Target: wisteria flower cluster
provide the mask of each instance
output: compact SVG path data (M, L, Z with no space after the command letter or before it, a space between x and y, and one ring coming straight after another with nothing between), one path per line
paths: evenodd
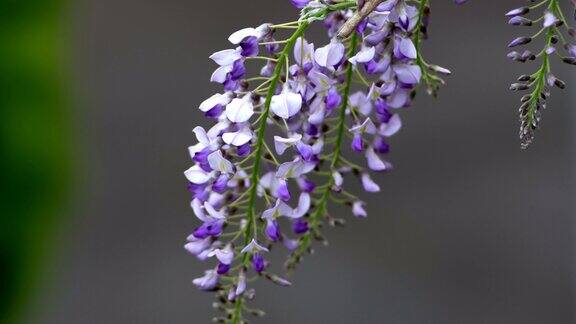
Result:
M366 192L374 193L381 190L373 175L391 170L387 155L390 151L389 139L401 129L401 110L411 105L420 83L433 96L444 82L441 77L451 73L447 69L427 62L422 55L421 42L426 39L430 12L428 0L289 0L300 11L299 20L278 24L267 23L238 30L228 37L231 47L212 54L210 58L217 66L210 79L224 88L201 103L198 108L215 123L208 129L199 126L193 129L197 142L188 149L194 165L185 171L192 197L191 207L200 224L187 239L186 250L208 264L208 270L192 282L201 290L215 292L217 299L213 306L224 313L214 321L225 323L246 323L247 314L259 316L264 313L247 305L255 296L252 281L261 277L281 286L291 285L281 267L273 267L269 257L273 248L285 249L287 255L286 268L291 271L310 252L315 241L324 242L323 229L328 225L341 225L344 220L331 217L329 210L333 205L344 205L354 217L367 217L364 200L346 188L349 183L358 181ZM523 146L528 145L538 124L540 112L551 86L564 87L564 83L550 73L550 58L561 50L556 44L561 41L568 54L562 61L576 65L576 47L565 40L564 32L574 37L559 6L559 0L545 0L539 3L509 11L510 24L526 26L537 25L542 27L534 36L516 38L509 47L524 45L541 36L545 39L545 48L536 55L528 51L509 53L510 58L521 61L540 59L543 65L535 74L522 76L512 89L533 91L522 98L521 117L522 124L521 135ZM305 38L305 33L317 21L326 28L328 38L321 44L314 44ZM532 21L526 15L542 8L543 15ZM255 75L247 75L255 68L260 71ZM459 5L466 0L454 0Z
M565 82L556 77L551 70L551 61L556 55L562 62L572 65L576 65L576 45L570 39L576 37L576 30L570 27L560 4L560 0L544 0L538 2L531 0L529 5L513 9L506 14L510 25L526 27L537 26L538 30L531 36L521 36L512 40L508 46L513 49L530 43L542 37L544 45L536 54L528 49L511 51L507 56L512 60L520 62L539 60L540 66L535 73L521 75L516 82L511 85L510 89L516 91L529 91L521 99L521 105L519 109L521 147L526 148L532 143L534 136L534 131L539 127L542 111L546 106L546 100L550 97L550 87L565 88ZM576 7L576 0L571 0L572 6Z

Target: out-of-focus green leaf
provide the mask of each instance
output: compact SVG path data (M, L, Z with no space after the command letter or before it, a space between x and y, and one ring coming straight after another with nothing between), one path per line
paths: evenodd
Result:
M51 241L51 232L56 219L60 216L66 191L69 186L71 161L68 107L63 85L64 65L63 51L64 47L63 26L63 0L1 0L0 7L0 168L3 177L0 183L0 203L2 210L0 214L0 323L14 323L22 313L23 307L33 294L42 274L42 266Z

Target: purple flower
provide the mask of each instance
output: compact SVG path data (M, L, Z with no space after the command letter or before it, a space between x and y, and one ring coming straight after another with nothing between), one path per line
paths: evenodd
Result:
M219 263L217 266L217 270L216 270L219 275L223 275L228 273L231 267L231 265L229 264Z
M531 42L532 38L530 37L517 37L519 38L515 38L513 41L509 43L508 47L514 47L527 44Z
M301 9L305 7L311 0L290 0L290 1L296 8Z
M417 51L415 47L415 46L410 38L401 37L397 37L394 44L394 52L396 57L401 59L404 58L412 59L416 59L417 55Z
M244 157L250 154L251 150L251 148L249 144L248 143L243 145L242 145L237 148L237 153L239 157Z
M326 110L330 111L339 106L341 102L342 98L337 89L333 87L329 89L325 99Z
M196 237L193 234L188 237L188 243L184 246L187 251L194 255L197 255L206 250L210 245L211 240L207 237L201 239Z
M374 172L391 170L392 165L382 157L391 150L387 140L402 128L401 118L391 110L409 106L420 82L426 79L428 88L435 90L440 83L439 75L451 73L446 69L423 62L413 39L425 40L429 11L421 18L415 2L400 0L384 0L354 28L356 43L351 45L351 37L337 37L337 33L357 9L351 2L291 0L293 5L302 9L300 19L293 23L244 28L232 33L228 39L234 48L219 51L209 56L217 65L209 80L221 84L224 90L205 99L198 109L213 120L214 126L205 129L199 126L193 129L197 141L188 149L193 165L184 172L192 197L191 208L200 223L188 238L184 248L201 261L212 259L216 263L203 276L193 281L202 290L218 291L218 295L232 301L253 298L254 289L248 287L246 273L250 267L263 278L282 286L291 285L289 281L268 271L264 253L276 244L283 244L291 253L287 266L293 267L311 247L313 237L320 236L333 202L350 206L349 212L356 217L367 217L365 203L350 192L348 179L356 175L366 192L379 192L381 187L372 179ZM320 19L328 31L329 43L317 48L302 36L307 25ZM349 152L347 145L367 159L364 163L345 157ZM535 55L527 51L517 54L519 60L536 59ZM550 73L546 81L557 85L559 81ZM218 306L229 313L231 303L223 303ZM295 26L297 33L285 37ZM219 285L219 278L226 279L225 284ZM358 7L364 6L366 1L358 1ZM548 49L562 50L551 44ZM238 242L246 242L245 246L237 246ZM257 242L266 240L266 247ZM253 71L259 71L258 75L249 75ZM280 226L283 221L292 226Z
M214 221L216 222L204 223L201 225L194 231L193 235L198 238L202 239L211 236L215 237L219 236L222 232L222 227L223 223L220 221Z
M315 183L308 179L304 178L298 178L297 181L300 189L304 192L309 193L314 191L316 187Z
M309 229L308 222L302 219L298 219L294 221L293 225L293 229L294 233L298 234L302 234L308 231Z
M265 268L265 261L263 257L260 253L254 253L252 256L252 263L254 271L258 272L256 273L261 273Z
M373 181L368 173L363 173L361 176L362 185L363 185L365 191L370 192L378 192L380 191L380 187Z
M276 196L282 200L285 201L289 201L291 196L290 197L290 192L289 192L287 183L286 179L279 179L279 184L276 192Z
M367 213L364 208L365 203L361 201L354 201L352 205L352 212L354 216L359 217L367 217Z
M390 152L390 147L388 143L382 138L381 137L377 137L374 142L372 146L376 152L382 154L386 154Z
M257 56L258 54L258 48L259 46L257 37L252 36L244 39L240 44L240 46L242 49L241 55L244 57Z
M530 8L528 7L521 7L519 8L513 9L506 13L506 16L511 17L516 16L523 15L527 14L530 10Z
M544 14L543 26L546 28L550 27L554 25L558 22L558 20L554 14L548 11Z
M208 257L210 257L214 256L218 259L220 263L224 264L229 265L231 264L234 258L234 253L231 247L229 245L222 249L218 248L217 248L208 253Z
M280 231L279 226L277 221L273 219L267 219L265 233L268 238L272 241L278 241L280 238Z
M340 64L341 60L343 59L345 48L343 44L333 39L329 44L316 50L314 58L317 64L323 67L332 68L338 64Z

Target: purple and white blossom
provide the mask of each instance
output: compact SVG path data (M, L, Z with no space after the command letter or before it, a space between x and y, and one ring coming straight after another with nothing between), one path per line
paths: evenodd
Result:
M257 275L281 286L291 285L289 281L278 275L268 255L273 246L281 246L289 254L286 266L294 269L315 240L324 240L321 232L324 224L334 224L329 215L333 203L343 203L351 208L349 215L362 218L368 215L366 204L349 190L349 177L356 177L367 193L380 192L378 172L392 170L387 155L390 150L390 138L401 129L400 109L408 107L419 84L424 80L430 92L436 92L439 79L435 73L448 74L449 70L424 62L420 48L428 18L418 13L428 11L411 1L399 0L384 1L358 23L350 37L340 39L337 32L358 12L355 1L334 2L333 6L320 1L290 0L293 5L302 10L301 20L278 25L267 24L239 29L227 38L234 47L218 51L209 57L217 66L209 80L222 85L223 91L210 96L199 105L199 110L215 122L208 130L199 126L194 128L195 142L188 150L194 165L184 172L192 197L191 210L200 222L188 238L184 249L209 265L209 270L192 282L202 290L215 291L228 315L225 322L240 324L243 320L243 305L254 295L249 278ZM315 20L322 20L329 37L322 43L314 44L303 37L305 29ZM249 65L255 65L261 73L256 76L246 76ZM295 32L284 39L280 38L287 29Z

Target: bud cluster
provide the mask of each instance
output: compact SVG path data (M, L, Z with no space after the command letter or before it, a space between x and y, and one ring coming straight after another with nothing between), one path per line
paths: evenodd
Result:
M518 78L516 83L511 84L510 89L514 91L527 91L528 93L522 96L519 110L521 147L525 149L533 142L534 132L540 124L542 110L546 108L546 101L550 95L550 88L555 87L565 89L565 82L556 77L551 70L551 61L555 55L564 63L576 66L576 46L573 40L576 35L576 31L570 27L560 6L559 0L544 0L534 4L533 0L530 5L511 10L506 15L509 19L509 25L527 27L538 26L538 31L531 36L517 37L509 43L508 47L517 48L531 43L541 38L544 45L540 52L534 53L528 49L511 51L508 56L512 61L523 62L539 60L541 66L535 73L528 75L522 75Z

